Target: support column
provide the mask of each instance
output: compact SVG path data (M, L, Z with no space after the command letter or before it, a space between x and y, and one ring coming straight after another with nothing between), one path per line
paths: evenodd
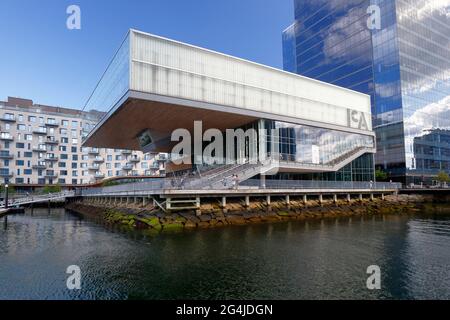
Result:
M290 204L290 196L288 195L287 194L285 200L287 205L289 206Z
M223 196L221 202L221 207L224 208L225 208L227 204L226 198L227 197Z
M359 201L362 202L363 200L363 194L359 194Z
M374 195L372 192L370 195L370 200L373 201L374 201Z
M384 200L385 200L385 196L383 192L381 195L381 199Z
M266 202L269 207L271 204L271 197L272 196L268 195L266 197Z
M265 189L266 187L266 176L262 174L260 176L260 188Z
M250 205L250 197L249 196L245 196L245 207L247 207L247 209Z
M333 200L334 204L336 204L338 200L337 194L334 194L333 196Z
M196 216L200 216L201 214L201 206L200 197L196 197Z
M321 194L319 194L319 203L322 204L323 204L323 195Z
M227 200L225 196L223 196L221 200L221 205L222 211L223 213L227 213L228 210L226 208L227 204Z
M303 195L303 201L304 205L307 205L308 199L307 200L307 195L305 195L307 194Z
M351 194L347 194L347 202L350 203L351 201Z

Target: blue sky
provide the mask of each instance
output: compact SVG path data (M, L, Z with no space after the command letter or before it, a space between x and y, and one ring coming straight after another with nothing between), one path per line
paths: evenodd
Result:
M82 108L88 97L129 29L133 28L218 51L282 69L281 33L293 20L293 0L108 0L87 0L77 1L55 0L0 0L0 100L5 100L9 95L33 99L35 103L78 108ZM81 7L81 30L67 30L66 25L67 16L66 9L71 3Z

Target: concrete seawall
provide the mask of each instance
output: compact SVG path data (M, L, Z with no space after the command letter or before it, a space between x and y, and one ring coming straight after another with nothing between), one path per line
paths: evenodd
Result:
M80 214L101 219L108 223L126 225L136 228L148 228L160 231L218 227L230 225L242 225L254 223L275 222L281 221L356 216L368 216L378 214L397 214L417 212L425 200L423 196L411 195L390 195L383 198L367 199L357 199L350 201L330 199L326 200L310 200L306 204L300 199L290 199L288 206L284 200L272 200L269 205L263 198L258 201L252 201L250 205L239 201L227 204L228 208L225 213L219 201L202 202L200 210L202 214L196 216L196 210L188 210L173 212L164 212L157 207L149 204L143 207L138 205L129 204L107 205L85 199L67 204L67 208Z

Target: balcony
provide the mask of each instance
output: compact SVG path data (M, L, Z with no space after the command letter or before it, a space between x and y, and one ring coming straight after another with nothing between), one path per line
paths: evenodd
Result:
M55 121L47 121L45 124L45 126L50 127L57 127L60 125Z
M88 154L97 155L99 154L99 150L97 149L92 149L88 151Z
M100 166L96 165L90 165L89 167L88 165L88 170L91 171L96 171L100 169Z
M93 161L96 163L103 163L104 162L104 158L102 157L95 157Z
M32 131L34 134L45 135L47 134L47 129L42 127L37 128L33 129L33 131Z
M129 161L132 162L136 162L136 163L140 161L140 157L136 156L131 156L133 157L130 157Z
M130 150L122 150L122 154L127 155L131 154L133 152Z
M13 172L8 171L8 169L0 169L0 177L9 178L13 176Z
M46 138L48 139L44 142L47 144L56 145L60 142L58 140L54 139L54 137L52 138Z
M101 173L95 173L94 177L97 179L101 179L105 178L105 174Z
M32 169L36 169L37 170L42 169L46 169L47 167L45 163L44 161L44 163L40 163L33 165L32 164Z
M0 159L13 159L14 157L14 155L12 154L7 153L9 152L3 152L1 153L0 154Z
M39 146L35 146L37 147L33 147L32 151L36 152L40 152L45 153L47 152L47 149L45 147Z
M4 115L0 117L0 121L9 122L16 122L15 116L13 115Z
M44 178L57 178L58 176L58 174L54 172L46 172L44 176L46 177Z
M131 164L126 164L122 166L122 170L129 171L133 169L133 165Z
M7 141L12 141L15 139L8 133L2 133L0 136L0 140Z
M156 161L167 161L167 156L164 154L159 153L159 154L156 155L155 158Z
M46 157L45 160L48 161L58 161L58 157Z
M153 162L150 168L155 169L159 169L160 168L160 164L157 162Z

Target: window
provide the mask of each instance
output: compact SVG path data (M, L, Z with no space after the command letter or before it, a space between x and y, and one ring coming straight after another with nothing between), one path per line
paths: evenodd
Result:
M21 149L23 149L25 147L24 143L16 143L16 148Z
M71 132L71 137L77 137L77 129L72 129Z
M20 115L18 117L20 122L24 121L22 120L24 119L22 114L18 114Z
M30 134L25 134L24 138L25 138L26 141L32 141L33 139L32 135Z
M111 163L106 163L106 167L107 169L111 169L112 167Z
M74 169L78 168L78 164L76 163L72 163L71 168Z
M78 139L76 138L72 138L72 144L77 144L78 143Z
M9 123L6 123L5 126L5 130L9 130L8 131L12 128L11 127Z
M65 168L66 167L66 163L64 162L59 162L58 165L59 168Z
M32 169L24 169L24 175L32 175Z
M141 162L141 168L144 169L148 169L148 163L146 162Z
M24 160L16 160L16 165L19 166L24 166Z
M9 113L5 113L3 118L9 120L13 120L15 119L14 114Z
M87 155L82 155L82 160L86 160L85 161L89 159L89 156Z
M78 121L72 121L72 126L73 128L77 128L78 126Z
M121 155L116 155L115 158L116 162L117 161L123 160L122 159Z
M107 155L107 161L112 161L112 155Z
M66 128L69 124L69 121L67 120L62 120L61 124L63 125L61 126L66 126Z
M32 158L32 154L33 156L32 152L24 152L24 157L28 158Z
M72 145L71 150L72 153L77 153L77 147L73 147Z
M61 143L68 143L68 138L66 137L61 137Z
M60 170L60 175L63 176L67 176L68 172L67 170Z
M59 178L58 181L59 184L65 184L65 179L63 178Z
M78 161L78 155L74 154L73 156L72 154L72 160L74 161Z
M112 177L113 175L113 171L112 170L108 170L107 175L109 176L107 177Z
M28 119L29 122L35 123L36 121L36 117L34 116L29 116Z
M18 124L17 126L17 130L24 131L26 131L26 126L23 124Z
M67 151L67 147L65 146L59 146L59 151L66 152Z
M40 124L44 124L44 118L43 117L39 117L39 122Z
M75 170L72 171L72 176L77 177L78 176L78 172Z
M6 132L1 132L0 137L3 139L11 139L12 137L10 133Z
M61 135L67 135L67 129L63 128L60 128L59 130Z
M60 159L63 160L67 160L68 159L68 155L66 154L60 154Z

